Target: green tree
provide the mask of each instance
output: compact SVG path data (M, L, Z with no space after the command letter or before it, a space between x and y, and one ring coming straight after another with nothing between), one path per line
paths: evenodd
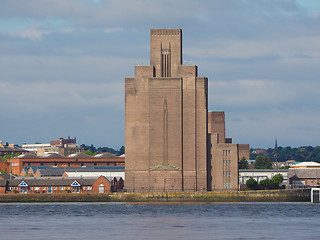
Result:
M246 181L246 185L247 185L249 189L254 190L258 189L258 183L255 179L251 178Z
M82 153L92 156L95 156L96 154L97 153L90 151L92 150L88 150Z
M17 153L13 153L11 154L6 155L2 158L2 162L3 161L7 162L8 159L21 155Z
M274 188L279 188L279 184L283 182L284 179L282 174L278 174L276 175L271 179L272 185Z
M122 146L121 147L119 150L119 154L121 155L125 153L125 148L126 147Z
M239 162L238 167L240 169L248 169L248 162L243 156Z
M256 159L254 165L255 168L258 169L270 169L272 168L272 164L270 158L266 156L262 155L259 155Z
M262 189L271 189L272 187L272 181L268 178L265 179L260 181L259 183L259 187Z

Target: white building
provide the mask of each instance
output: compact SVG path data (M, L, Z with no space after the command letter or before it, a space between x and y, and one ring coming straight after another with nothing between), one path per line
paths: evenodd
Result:
M280 170L272 169L239 169L239 184L242 185L246 184L246 181L251 178L255 179L258 182L267 178L272 179L275 175L280 174L283 176L284 180L283 179L283 184L286 184L287 180L288 169L278 169Z

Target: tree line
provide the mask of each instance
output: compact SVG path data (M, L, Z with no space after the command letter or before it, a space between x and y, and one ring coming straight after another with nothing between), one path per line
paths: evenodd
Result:
M310 161L319 162L320 162L320 146L313 147L311 146L303 146L295 148L289 147L290 146L284 147L279 146L277 149L277 161L280 162L284 162L288 160L294 160L298 162ZM275 148L270 148L266 149L250 149L250 159L256 159L258 155L264 155L269 157L272 162L276 161L275 157L276 153ZM258 153L254 153L255 150L259 150L263 153L256 154Z
M121 148L117 150L109 147L100 147L96 148L95 146L91 145L89 145L81 144L80 147L84 148L85 152L83 152L89 155L93 155L104 152L108 152L115 155L119 156L125 153L125 147L123 146L119 147Z

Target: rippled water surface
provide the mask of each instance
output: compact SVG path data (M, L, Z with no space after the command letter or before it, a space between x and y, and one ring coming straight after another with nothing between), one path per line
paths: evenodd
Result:
M0 204L0 239L8 240L13 239L109 239L196 239L315 239L320 239L320 205L308 203L268 203L184 204L133 204L111 203L50 203L48 204Z

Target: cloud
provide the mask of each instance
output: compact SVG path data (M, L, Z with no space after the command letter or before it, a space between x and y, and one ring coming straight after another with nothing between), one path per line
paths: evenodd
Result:
M275 135L280 136L282 144L293 145L318 144L319 127L314 121L319 117L320 101L317 91L320 87L319 83L320 48L320 21L318 9L301 1L293 0L243 0L213 1L165 0L110 0L106 1L82 0L31 0L27 1L11 0L1 0L0 8L0 99L5 110L0 116L4 125L14 127L17 133L1 129L2 137L13 142L38 141L45 141L68 134L77 136L80 141L101 145L123 144L124 132L124 76L134 76L134 64L149 64L149 28L183 28L183 62L199 65L199 75L209 77L209 109L214 109L226 110L228 135L238 142L249 143L254 146L269 146L273 144Z

